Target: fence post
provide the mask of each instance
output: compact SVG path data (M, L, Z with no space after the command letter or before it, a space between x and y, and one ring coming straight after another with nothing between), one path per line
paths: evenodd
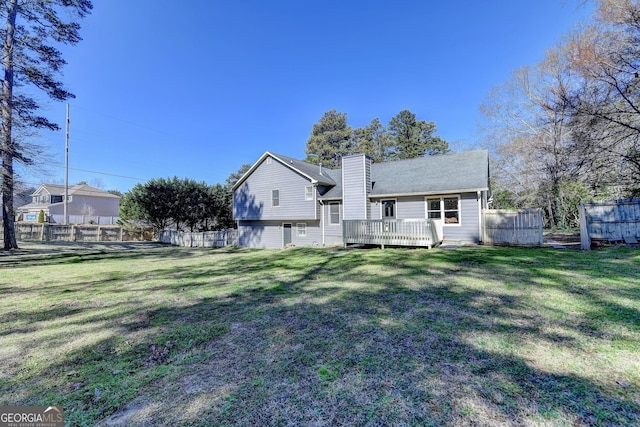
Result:
M591 249L591 241L589 233L586 215L586 211L585 206L582 201L579 205L580 227L581 245L581 249L588 251Z
M539 243L540 247L543 247L544 245L543 223L542 211L543 210L539 208L537 218L539 226L538 232L539 234Z

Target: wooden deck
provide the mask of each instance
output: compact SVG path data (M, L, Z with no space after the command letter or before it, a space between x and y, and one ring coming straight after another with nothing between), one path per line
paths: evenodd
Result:
M343 238L345 245L352 244L357 244L380 245L383 249L385 245L424 247L430 248L441 241L440 237L442 233L438 233L437 226L433 220L425 219L398 219L394 220L343 220Z

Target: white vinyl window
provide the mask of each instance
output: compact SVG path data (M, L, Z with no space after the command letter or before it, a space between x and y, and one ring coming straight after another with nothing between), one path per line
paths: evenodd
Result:
M430 219L444 219L444 224L449 225L460 225L461 218L460 213L460 196L448 196L450 197L428 198L426 199L427 207L427 217Z
M329 204L329 224L332 225L339 225L340 223L340 204L337 202L333 202Z
M306 223L297 223L297 233L298 237L306 237Z
M310 201L313 200L313 186L309 185L311 186L305 186L305 199L306 201Z
M427 200L427 211L428 213L427 218L432 219L442 219L441 198L431 198Z
M272 192L272 207L276 207L280 206L279 200L280 202L280 196L279 189L273 189Z

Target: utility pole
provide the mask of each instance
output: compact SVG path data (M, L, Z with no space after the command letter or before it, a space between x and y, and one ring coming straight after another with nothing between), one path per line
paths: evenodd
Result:
M69 127L70 123L69 112L69 103L67 103L66 108L66 125L65 148L65 184L64 207L64 224L68 225L69 222L68 217L68 189L69 185L68 181L69 169L69 162L68 158L69 154Z

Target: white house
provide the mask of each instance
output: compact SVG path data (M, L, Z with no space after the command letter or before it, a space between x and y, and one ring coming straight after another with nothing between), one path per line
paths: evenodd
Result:
M69 187L68 192L67 214L71 223L88 223L92 221L98 223L112 223L114 218L119 216L120 199L118 196L88 185L79 184ZM17 221L37 221L39 212L43 211L47 222L54 223L64 222L64 208L65 186L54 184L42 184L31 196L31 202L16 208ZM102 218L110 218L105 222Z

